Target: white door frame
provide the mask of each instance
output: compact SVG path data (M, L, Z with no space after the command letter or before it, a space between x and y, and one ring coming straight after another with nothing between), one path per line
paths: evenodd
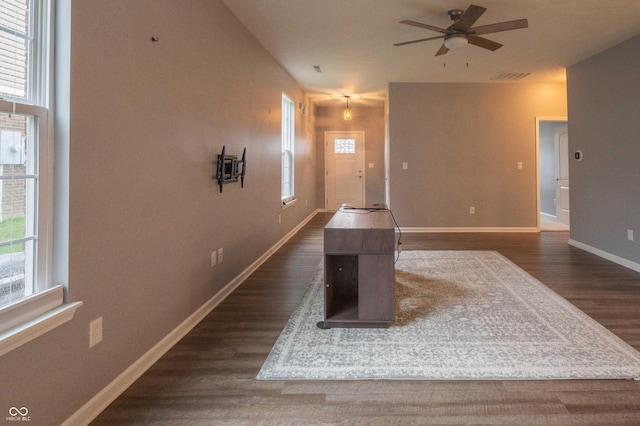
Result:
M564 116L536 116L535 121L536 154L536 166L535 171L536 193L537 197L536 202L536 227L538 232L541 232L540 213L540 207L541 203L540 198L540 122L568 122L568 117Z
M327 165L328 161L327 159L329 154L328 147L328 138L333 134L356 134L362 137L362 199L364 204L366 204L366 178L365 167L364 167L366 158L365 157L365 131L355 131L347 130L345 131L324 131L324 168L323 172L324 176L325 204L325 210L329 209L328 208L327 187L328 186L327 179Z
M568 148L568 125L555 127L554 133L556 149L558 160L557 167L556 190L556 220L560 223L570 226L570 216L569 195L570 189L569 166L570 158Z

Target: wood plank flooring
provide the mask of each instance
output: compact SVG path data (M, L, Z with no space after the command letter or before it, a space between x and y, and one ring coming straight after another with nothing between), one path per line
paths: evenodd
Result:
M322 213L315 217L204 320L101 414L92 425L166 425L381 424L615 425L640 424L640 382L628 380L502 381L258 381L254 378L290 315L299 302L322 257L323 249L322 229L332 215ZM640 274L570 246L567 232L545 232L538 234L403 234L403 250L422 249L497 250L640 351Z

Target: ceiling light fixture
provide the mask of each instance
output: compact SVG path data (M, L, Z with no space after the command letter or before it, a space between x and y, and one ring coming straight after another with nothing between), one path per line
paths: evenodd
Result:
M459 49L467 46L468 42L467 37L463 34L452 34L446 36L444 43L445 47L451 50Z
M345 97L347 100L347 104L346 108L343 112L343 118L345 121L349 121L351 120L353 116L352 111L349 107L349 102L350 96L345 96Z

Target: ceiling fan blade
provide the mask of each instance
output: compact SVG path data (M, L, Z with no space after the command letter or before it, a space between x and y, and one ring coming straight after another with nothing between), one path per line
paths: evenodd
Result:
M469 44L471 44L483 48L494 51L504 46L501 44L485 38L476 36L469 36L467 37Z
M418 22L410 20L404 20L399 22L403 24L419 27L422 28L427 29L445 34L449 32L445 29Z
M450 50L443 44L438 51L435 56L440 56L445 54Z
M481 35L498 32L513 30L517 29L528 28L528 19L520 19L516 20L498 23L481 26L476 27L469 30L468 34L473 35Z
M487 9L483 7L474 5L470 5L464 12L460 18L459 21L452 25L452 29L460 31L467 31L480 17Z
M428 41L437 39L441 39L445 36L434 36L436 37L432 37L414 40L405 42L395 43L394 46L401 46L411 44Z

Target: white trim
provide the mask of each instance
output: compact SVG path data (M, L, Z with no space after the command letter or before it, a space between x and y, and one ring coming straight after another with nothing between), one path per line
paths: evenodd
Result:
M540 123L545 121L556 122L566 122L568 125L568 117L564 116L535 116L535 171L536 193L536 225L539 232L541 229L541 220L540 218L541 208L540 191L541 193L540 180Z
M82 305L81 301L60 306L2 333L0 333L0 356L1 356L36 338L69 321L73 318L75 311Z
M572 239L569 239L568 244L575 247L583 250L598 256L635 271L640 273L640 264L596 248Z
M39 292L4 307L0 308L0 333L4 332L34 319L49 311L62 305L63 303L63 286L57 286L52 288Z
M537 227L402 227L400 228L403 233L488 233L492 232L507 233L536 233L540 231Z
M131 365L122 373L85 404L61 425L66 426L88 425L94 419L115 400L170 349L184 337L229 295L305 225L320 211L316 210L243 271L184 321Z
M282 206L281 206L283 210L294 204L298 200L294 197L296 196L290 196L282 199Z

